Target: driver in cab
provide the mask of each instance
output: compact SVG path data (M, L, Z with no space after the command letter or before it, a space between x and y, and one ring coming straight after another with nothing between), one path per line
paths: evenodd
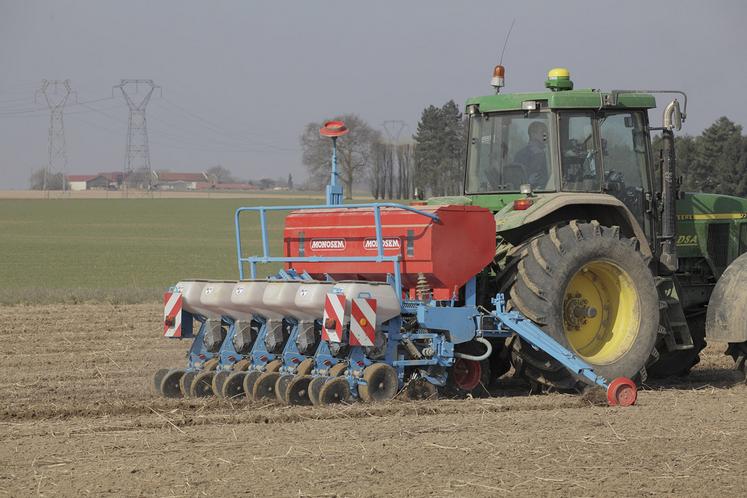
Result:
M536 188L544 188L549 180L547 158L546 154L547 134L547 126L542 121L533 121L528 128L529 141L527 145L518 152L514 158L514 161L524 166L527 180L530 184Z

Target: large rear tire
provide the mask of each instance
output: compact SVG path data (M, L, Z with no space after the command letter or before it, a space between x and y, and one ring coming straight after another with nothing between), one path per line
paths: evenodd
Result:
M654 354L659 320L658 297L653 276L643 255L638 249L638 240L621 237L618 227L605 227L594 221L589 223L574 220L565 225L553 227L528 243L516 254L519 260L515 267L510 293L509 306L521 312L562 345L575 353L594 368L596 373L608 379L627 377L639 382L646 379L646 367ZM581 390L585 385L558 362L542 351L538 350L517 337L512 343L512 361L517 373L527 378L531 384L558 390Z

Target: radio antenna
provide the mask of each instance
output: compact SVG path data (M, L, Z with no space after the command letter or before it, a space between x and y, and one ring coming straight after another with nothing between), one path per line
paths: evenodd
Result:
M510 35L515 23L516 19L514 18L507 33L501 53L499 63L499 65L502 65L502 62L506 47L509 40Z

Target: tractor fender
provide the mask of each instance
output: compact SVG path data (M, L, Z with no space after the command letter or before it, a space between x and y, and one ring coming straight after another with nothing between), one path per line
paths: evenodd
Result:
M640 251L644 256L651 257L652 253L645 232L627 207L618 199L608 194L596 193L558 193L545 196L540 196L532 207L524 211L508 211L504 209L496 215L497 232L513 243L518 243L538 227L543 227L555 223L572 219L595 219L606 226L619 225L624 236L637 238L640 244Z
M730 264L717 282L709 301L706 318L706 337L710 340L722 342L735 343L747 341L747 253L744 253Z

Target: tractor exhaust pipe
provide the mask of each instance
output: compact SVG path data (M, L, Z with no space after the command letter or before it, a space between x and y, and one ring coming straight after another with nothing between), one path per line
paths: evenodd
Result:
M663 144L661 173L663 213L662 212L661 252L660 261L667 271L674 273L678 268L678 261L676 247L676 203L678 196L678 183L676 179L674 129L681 129L682 115L680 111L679 102L675 99L667 105L664 111L663 120L662 140Z

